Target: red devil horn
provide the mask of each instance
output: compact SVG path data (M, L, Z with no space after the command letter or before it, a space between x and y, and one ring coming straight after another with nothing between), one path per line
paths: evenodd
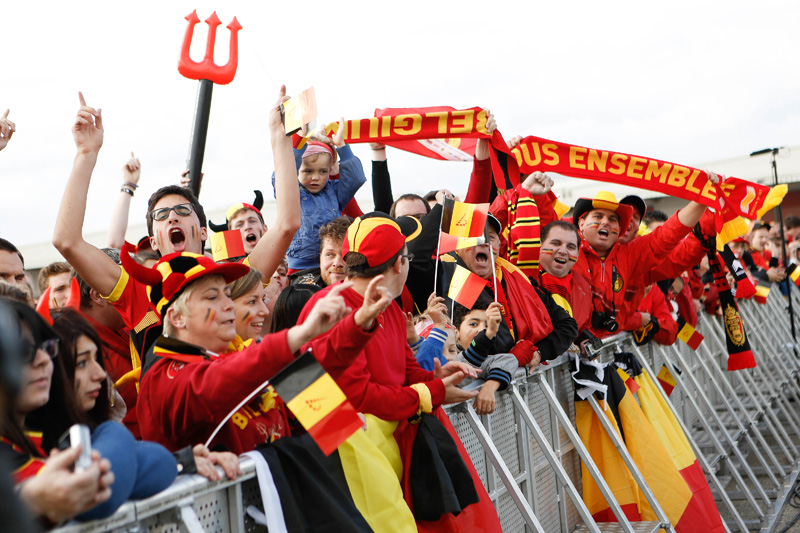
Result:
M40 314L49 325L53 326L53 319L50 313L50 299L51 289L49 286L42 294L40 298L36 307L36 311Z
M78 282L76 277L72 276L70 284L70 290L68 298L66 302L65 306L76 310L80 309L81 294L80 290L80 286Z
M140 282L150 286L156 285L162 281L162 276L158 270L146 267L136 262L131 255L135 250L135 246L126 241L120 251L120 258L122 266L131 277Z

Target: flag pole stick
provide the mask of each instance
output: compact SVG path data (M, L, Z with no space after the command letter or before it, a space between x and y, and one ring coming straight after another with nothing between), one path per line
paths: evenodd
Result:
M442 226L444 210L444 205L442 205L442 213L440 219L439 231L437 245L435 264L434 277L434 283L433 292L436 293L438 277L438 272L439 256L441 240Z
M492 264L492 272L494 291L494 301L497 302L497 289L496 268L495 259L492 247L490 242L489 244L490 256Z

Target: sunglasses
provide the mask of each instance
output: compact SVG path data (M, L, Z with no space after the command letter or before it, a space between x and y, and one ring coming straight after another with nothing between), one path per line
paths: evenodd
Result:
M194 209L191 203L186 203L182 204L179 204L172 207L167 207L154 210L150 213L151 218L156 221L165 220L169 215L170 211L174 210L177 215L182 216L189 216L194 210Z
M59 343L58 339L48 339L37 345L23 339L21 358L23 364L31 364L35 359L37 351L41 349L46 352L51 359L55 358L59 352Z

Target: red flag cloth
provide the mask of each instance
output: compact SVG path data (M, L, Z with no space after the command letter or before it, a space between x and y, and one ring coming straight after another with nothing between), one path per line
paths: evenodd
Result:
M486 110L477 107L460 110L443 108L398 109L376 110L382 116L345 121L345 140L349 143L379 142L384 143L415 141L423 139L448 139L448 145L456 138L467 139L486 138L490 140L492 168L498 189L507 190L520 183L520 173L531 173L535 171L551 171L571 176L653 190L675 197L696 201L715 209L717 230L724 242L743 233L740 216L753 220L769 209L779 204L787 190L783 184L773 188L733 177L716 186L712 185L704 171L655 159L561 143L531 136L525 138L514 150L509 150L500 132L495 130L490 136L486 128L488 117ZM429 150L427 156L442 159L441 155Z
M450 137L449 138L405 140L389 141L384 144L389 146L435 159L453 161L472 161L476 149L477 139L471 138ZM435 106L420 108L397 108L375 109L374 117L380 117L386 116L400 118L406 116L420 116L426 113L449 113L458 110L447 106Z
M484 244L485 240L483 237L457 237L443 231L440 231L440 240L438 244L438 254L439 256L458 250ZM434 252L433 258L436 257L437 252Z

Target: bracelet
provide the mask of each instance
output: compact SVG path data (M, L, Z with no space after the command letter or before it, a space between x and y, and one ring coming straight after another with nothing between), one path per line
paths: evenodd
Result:
M372 148L373 151L385 151L386 149L385 145L384 147L380 148Z
M125 186L124 186L119 190L122 192L124 192L128 194L132 197L134 196L134 191L129 188Z
M124 182L123 185L128 187L135 191L138 187L138 185L134 183L128 182Z

